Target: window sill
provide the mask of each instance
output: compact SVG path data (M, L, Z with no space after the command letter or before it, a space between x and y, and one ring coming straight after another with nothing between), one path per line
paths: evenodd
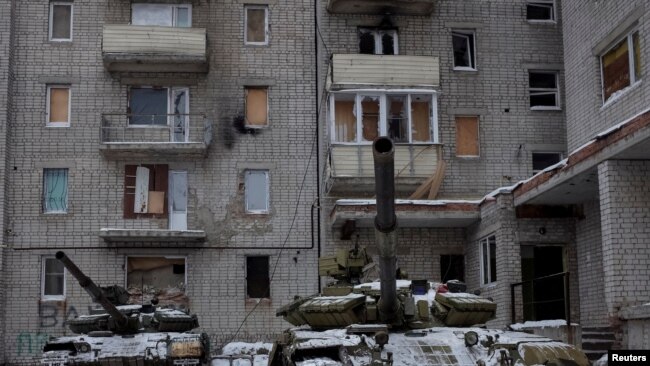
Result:
M268 211L247 211L245 212L247 215L258 216L266 216L270 214L270 212Z
M246 43L245 41L244 46L247 47L268 47L269 45L269 43L268 42L262 43Z
M538 20L526 19L526 22L531 25L553 25L557 24L557 21L555 20Z
M143 125L133 124L135 125L128 124L127 128L137 128L135 129L144 128L163 129L168 129L170 126L167 124L162 125L164 124L157 125L159 124Z
M244 125L244 126L246 129L261 130L269 128L268 122L267 124L262 126L256 125Z
M562 111L562 108L560 107L542 106L534 106L529 108L532 111Z
M472 160L470 161L480 160L480 155L475 156L471 155L456 155L455 157L460 160Z
M51 123L47 122L45 127L50 128L68 128L70 127L70 123L68 122L55 122Z
M72 39L49 39L48 42L49 43L53 45L72 45L73 41Z
M41 212L40 216L45 219L64 219L73 216L73 214L69 211L67 212Z
M467 67L453 67L453 71L465 72L476 73L479 71L475 68Z
M64 302L66 301L66 297L64 296L42 296L41 298L41 302L44 303L57 303Z
M630 93L634 90L637 89L642 82L642 80L638 80L633 84L627 87L617 91L611 95L610 96L604 103L601 107L600 109L601 111L605 109L611 105L616 103L617 101L621 99L626 95Z

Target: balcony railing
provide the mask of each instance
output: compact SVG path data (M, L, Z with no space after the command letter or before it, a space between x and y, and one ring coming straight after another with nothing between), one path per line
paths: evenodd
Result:
M204 114L158 114L154 115L144 114L105 113L102 117L100 135L102 153L108 158L114 158L118 159L123 157L168 155L176 157L196 157L205 156L212 139L212 124Z
M357 86L389 86L412 87L435 87L439 85L439 61L438 57L425 56L391 55L345 54L333 54L331 73L328 83L331 89L344 89Z

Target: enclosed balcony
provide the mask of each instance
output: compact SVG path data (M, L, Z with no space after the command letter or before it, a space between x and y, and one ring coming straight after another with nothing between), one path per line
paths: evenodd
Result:
M433 88L439 86L439 61L438 57L422 56L393 55L346 54L334 54L332 60L332 67L330 76L328 80L329 88L335 90L364 86L419 87Z
M129 160L158 158L171 160L186 159L197 159L205 157L212 138L212 123L202 114L146 114L104 113L102 117L100 134L101 138L100 151L106 159L112 160L129 159Z
M142 25L104 25L103 29L102 50L103 60L106 70L113 72L176 72L207 73L208 67L206 29L200 28Z
M328 0L327 8L330 13L345 14L372 14L383 15L388 13L395 15L404 15L427 16L432 14L436 0L398 0L394 1L380 0Z

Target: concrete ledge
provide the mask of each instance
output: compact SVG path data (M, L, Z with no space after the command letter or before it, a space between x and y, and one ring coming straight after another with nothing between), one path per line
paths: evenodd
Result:
M167 242L204 242L206 238L205 230L189 230L183 231L156 229L130 229L108 228L101 228L98 234L98 236L108 242L148 241Z
M624 308L619 311L619 317L626 320L641 319L646 319L650 322L650 303L642 305Z
M99 149L102 154L107 160L142 159L154 158L177 159L199 159L204 158L207 154L208 144L198 142L178 143L163 142L159 143L135 143L104 143L100 145Z

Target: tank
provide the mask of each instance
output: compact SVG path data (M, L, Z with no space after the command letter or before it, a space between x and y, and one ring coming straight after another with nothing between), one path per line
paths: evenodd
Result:
M72 332L80 335L52 338L44 345L41 363L47 365L194 365L206 364L209 357L209 337L205 334L189 333L199 326L197 317L181 310L157 306L157 299L152 300L152 304L138 305L128 305L128 292L120 286L99 287L75 265L64 252L58 251L56 257L100 308L87 315L68 320L66 324Z
M408 280L404 272L397 267L397 221L395 213L394 160L394 144L388 137L380 137L373 142L376 200L375 235L379 262L374 264L364 248L355 247L350 250L339 250L334 255L319 258L319 275L335 278L334 283L324 288L321 294L300 298L278 309L277 314L296 327L285 331L274 344L268 357L269 365L385 365L506 365L522 364L573 365L588 366L588 361L583 352L570 345L531 334L485 328L484 324L495 316L496 304L491 300L466 292L466 287L461 281L452 281L442 284L428 280ZM368 282L373 277L380 280Z

